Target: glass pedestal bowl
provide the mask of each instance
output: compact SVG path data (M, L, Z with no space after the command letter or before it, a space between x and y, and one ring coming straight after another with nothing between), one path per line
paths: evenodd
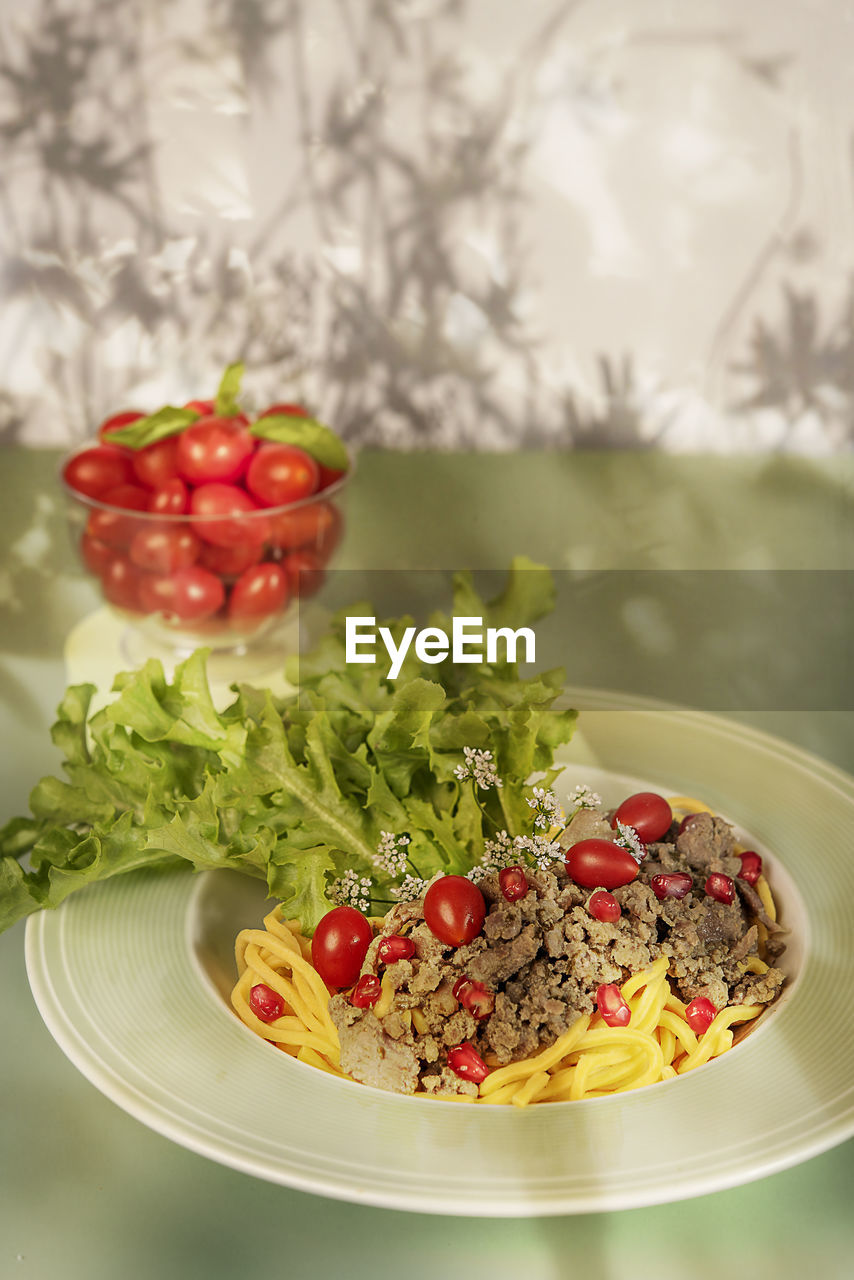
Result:
M70 533L85 569L93 576L107 605L127 624L121 640L122 657L134 666L155 655L171 666L199 646L211 649L211 660L246 672L255 657L262 665L274 651L282 649L281 638L297 613L296 604L316 595L322 587L327 566L343 536L344 522L338 500L353 471L352 461L346 472L321 492L287 505L213 515L156 513L116 506L76 491L63 480Z

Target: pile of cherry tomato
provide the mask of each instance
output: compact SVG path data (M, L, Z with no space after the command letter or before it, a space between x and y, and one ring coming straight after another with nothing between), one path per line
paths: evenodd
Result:
M99 427L98 440L69 458L62 476L86 516L79 546L84 565L99 578L105 598L117 608L138 616L156 615L168 627L196 632L206 637L219 632L251 632L283 611L292 597L313 595L322 584L325 567L341 536L341 515L325 493L346 473L323 467L309 452L295 445L261 439L249 432L250 420L243 412L220 417L212 401L196 400L184 407L200 415L179 432L140 448L130 448L108 437L145 416L131 411L112 416ZM309 416L300 405L275 404L258 416Z

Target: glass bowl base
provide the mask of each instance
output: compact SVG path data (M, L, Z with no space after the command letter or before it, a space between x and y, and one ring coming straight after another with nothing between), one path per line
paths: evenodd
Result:
M160 659L168 678L173 675L175 667L189 656L194 646L164 645L106 606L101 606L78 622L67 637L64 653L68 683L90 682L98 691L92 709L108 703L114 678L120 672L143 665L150 658ZM267 688L280 695L292 691L284 675L285 660L298 654L304 637L298 609L294 609L271 636L250 645L236 645L231 649L217 649L208 658L208 675L215 704L221 709L233 700L232 683L243 681Z

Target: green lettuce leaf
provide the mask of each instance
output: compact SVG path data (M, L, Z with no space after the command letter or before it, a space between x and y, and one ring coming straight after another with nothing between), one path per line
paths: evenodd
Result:
M92 685L71 686L61 702L52 734L64 755L63 776L41 779L31 794L31 814L13 819L0 830L0 928L40 908L56 906L79 887L141 867L187 865L198 871L227 866L265 880L269 890L309 932L335 901L335 880L349 871L372 881L373 909L382 911L392 892L389 870L376 861L383 833L406 838L410 868L425 879L439 872L466 874L483 856L484 843L504 829L512 836L532 833L533 816L527 801L531 779L554 780L554 750L572 735L576 712L554 707L563 686L563 672L550 671L523 678L506 656L483 665L422 664L411 651L396 682L388 680L376 666L346 664L345 628L348 614L374 614L362 602L336 615L318 648L287 665L296 693L282 698L245 684L235 687L232 703L220 712L211 697L203 649L178 666L170 680L157 660L116 678L112 702L91 715ZM483 601L470 574L457 574L453 583L454 610L498 626L528 626L549 610L554 598L549 572L522 558L515 561L500 596ZM503 786L484 793L456 773L467 747L491 751ZM452 614L435 613L430 623L450 629ZM384 622L397 634L412 621L398 618Z
M296 859L284 847L274 850L269 863L267 882L271 896L280 900L285 919L299 919L306 933L312 933L317 924L330 908L328 893L328 879L336 869L331 848L325 844L302 850Z

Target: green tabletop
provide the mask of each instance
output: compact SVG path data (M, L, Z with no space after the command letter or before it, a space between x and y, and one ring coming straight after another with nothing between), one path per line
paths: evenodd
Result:
M472 1280L495 1276L636 1278L717 1277L729 1270L754 1277L849 1276L854 1233L850 1208L854 1146L851 1141L796 1168L730 1191L666 1206L600 1215L520 1220L439 1218L372 1209L317 1198L251 1179L196 1156L143 1127L102 1096L66 1060L42 1024L29 994L23 960L23 926L0 936L4 1019L0 1053L4 1101L0 1140L0 1275L93 1280L144 1277L360 1275L419 1278L451 1273ZM347 532L340 554L341 585L369 570L502 569L518 552L578 575L609 571L810 571L810 582L854 568L854 459L668 458L654 453L363 456L346 498ZM58 762L47 731L64 685L63 644L70 627L94 608L98 598L73 561L55 483L57 455L7 447L0 455L0 488L6 544L0 563L4 771L1 820L25 808L28 789ZM785 698L776 703L767 691L726 713L781 735L854 773L854 719L848 700Z

